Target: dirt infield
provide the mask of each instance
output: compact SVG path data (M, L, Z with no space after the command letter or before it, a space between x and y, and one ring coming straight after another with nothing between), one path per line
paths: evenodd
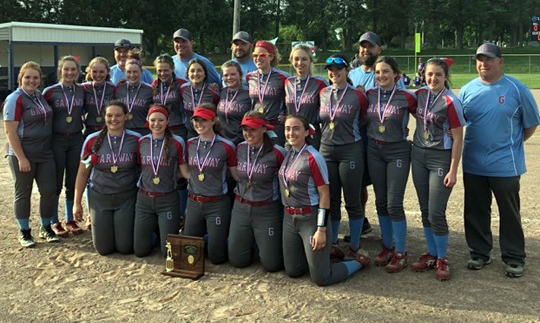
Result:
M207 262L207 274L202 280L194 281L167 277L160 274L164 267L164 259L155 251L152 256L142 259L132 256L113 255L106 257L99 256L93 249L90 232L77 237L71 236L54 245L39 242L34 249L22 249L17 242L17 229L12 212L13 184L6 160L0 164L0 208L0 270L1 274L0 305L0 322L274 322L540 322L540 199L534 197L535 178L540 178L540 132L525 144L528 172L521 181L522 220L526 236L527 264L524 276L518 280L505 277L498 244L498 211L494 204L493 213L494 251L492 264L477 272L465 269L468 253L463 228L463 186L460 175L447 209L450 230L449 256L452 274L452 279L443 283L435 280L432 272L414 273L407 269L397 274L389 274L373 265L357 273L343 283L324 288L315 287L308 278L290 279L283 272L266 274L258 263L244 269L235 269L227 264L215 266ZM425 247L418 203L410 177L405 198L405 208L408 220L408 252L413 259L425 252ZM373 258L380 248L381 240L371 190L366 213L376 229L362 242ZM39 221L37 214L37 189L35 187L32 204L32 227L36 238ZM536 100L540 103L540 90L534 90ZM5 135L0 135L0 144L6 144ZM348 230L346 222L340 233L346 234Z

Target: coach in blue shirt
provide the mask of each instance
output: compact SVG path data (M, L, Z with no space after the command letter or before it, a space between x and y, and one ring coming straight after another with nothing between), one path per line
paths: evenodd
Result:
M487 43L480 46L476 53L476 65L479 77L465 85L460 92L460 99L462 103L467 124L464 143L463 162L465 197L465 233L471 257L467 265L468 269L478 270L491 262L490 253L492 249L491 212L492 192L495 197L500 213L500 246L503 260L506 264L506 275L510 277L522 277L525 259L525 244L520 212L520 176L526 172L523 143L532 136L540 122L537 105L530 90L517 80L502 73L503 61L499 46Z

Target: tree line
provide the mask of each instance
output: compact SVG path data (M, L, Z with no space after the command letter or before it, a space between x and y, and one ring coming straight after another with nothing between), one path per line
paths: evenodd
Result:
M530 41L531 16L540 16L540 8L536 0L335 0L242 0L241 29L249 32L254 39L270 39L280 36L280 42L287 43L293 40L312 40L321 49L351 50L361 34L369 29L377 32L384 44L391 48L405 48L407 43L412 43L415 31L423 33L423 47L434 48L442 45L459 49L481 43L485 40L504 42L510 46L519 46ZM143 45L148 54L155 58L160 52L172 52L171 38L174 31L179 28L187 28L193 33L195 51L203 53L228 50L232 31L234 0L118 0L114 1L94 0L0 0L0 22L17 21L144 29Z

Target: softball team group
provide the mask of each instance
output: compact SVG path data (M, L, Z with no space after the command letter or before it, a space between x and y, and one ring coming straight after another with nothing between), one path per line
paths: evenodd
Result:
M293 48L289 59L298 75L292 77L276 68L280 58L277 48L270 42L258 41L253 48L253 69L245 75L238 58L222 65L222 80L216 83L209 61L198 55L182 67L177 56L161 55L154 62L158 78L150 84L141 80L145 74L137 51L124 51L121 42L117 44L117 64L112 69L106 59L97 56L88 64L86 83L76 84L80 69L78 61L68 55L58 63L58 83L39 92L42 76L39 64L28 62L22 66L18 79L20 87L7 97L3 107L4 123L10 147L8 161L15 183L14 213L20 230L19 241L25 247L35 246L29 223L32 186L35 178L40 194L40 237L49 242L59 242L59 237L82 233L83 197L87 199L89 217L85 226L91 230L95 249L103 256L115 252L147 257L158 244L165 257L167 234L178 234L206 237L209 260L216 265L228 261L233 267L249 266L257 252L264 269L270 273L284 269L289 277L297 277L309 272L313 283L323 286L342 281L370 263L369 255L361 246L360 238L364 221L364 203L361 197L367 179L373 183L383 244L373 263L391 273L398 273L410 263L406 245L407 223L402 201L411 166L420 204L428 252L410 266L415 271L434 269L437 280L447 280L450 274L447 256L448 232L445 210L452 188L455 184L461 155L464 118L461 103L449 88L449 60L434 58L426 62L426 86L413 94L399 85L400 70L394 58L381 56L373 63L374 85L368 90L353 87L349 78L350 64L345 56L336 53L325 61L331 86L324 79L312 75L313 59L309 48L301 45ZM349 217L350 243L346 251L340 249L338 242L342 196ZM180 53L192 34L180 28L174 35L175 48ZM65 190L65 225L60 222L57 203L63 186ZM407 140L409 116L417 120L412 144ZM126 76L116 84L110 82L112 70L118 70ZM242 31L236 40L251 43Z

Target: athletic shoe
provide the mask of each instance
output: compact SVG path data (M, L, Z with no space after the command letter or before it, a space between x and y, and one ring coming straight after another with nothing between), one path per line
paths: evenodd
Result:
M18 240L23 247L27 248L31 248L35 247L35 243L34 239L31 234L31 229L26 230L22 229L20 229L18 236Z
M83 233L83 229L78 226L77 222L73 221L70 221L66 223L66 227L68 231L72 232L74 235L78 235ZM57 234L58 236L58 233Z
M423 272L434 268L436 264L437 258L432 256L427 253L421 256L418 261L411 264L411 270L417 272Z
M359 248L357 251L353 251L349 246L349 249L347 253L344 258L346 260L355 260L360 263L363 267L367 266L370 262L369 253L363 249Z
M344 259L345 255L343 251L341 250L337 244L332 244L330 256L330 259L340 260L340 261Z
M474 258L469 259L467 263L467 268L470 270L479 270L483 268L483 266L487 265L491 263L491 259L489 258L486 260L484 260L480 258L472 257Z
M373 231L373 227L372 226L369 222L367 218L364 218L363 227L362 226L362 231L361 235L364 236L372 232Z
M55 242L59 242L60 240L51 227L51 225L46 225L48 226L41 226L40 228L39 237L46 240L47 242L51 243Z
M67 237L69 234L69 232L63 228L61 221L56 223L52 224L51 227L55 234L59 237Z
M514 278L518 278L522 276L523 275L524 267L522 264L516 263L509 263L511 264L507 264L506 271L506 275L509 277Z
M405 252L405 254L395 252L389 264L385 266L385 270L389 273L395 273L399 272L403 269L408 265L408 256Z
M378 266L386 266L391 260L393 256L393 251L383 246L383 250L379 253L375 259L375 265Z
M445 257L445 259L437 259L436 262L435 269L436 267L435 275L436 279L441 280L439 281L447 280L450 278L450 274L448 261Z

